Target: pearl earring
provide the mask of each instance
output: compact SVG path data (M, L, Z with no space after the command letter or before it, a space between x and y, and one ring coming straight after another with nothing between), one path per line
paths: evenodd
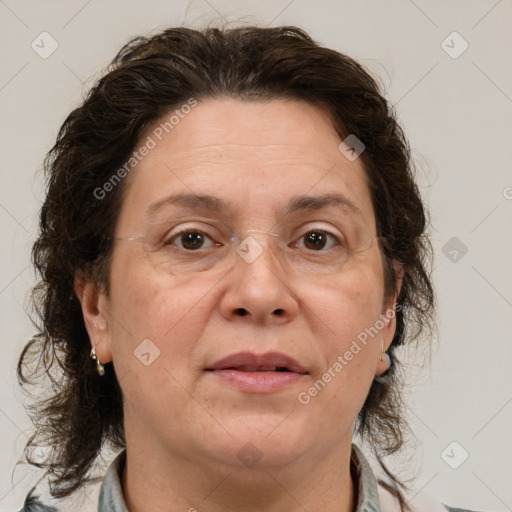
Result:
M93 347L90 353L90 357L95 360L96 360L96 367L97 373L101 376L103 376L105 373L104 366L100 363L96 354L95 347Z

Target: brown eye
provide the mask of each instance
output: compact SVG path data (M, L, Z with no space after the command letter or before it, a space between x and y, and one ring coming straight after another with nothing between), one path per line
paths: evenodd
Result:
M195 251L199 249L206 248L202 246L206 241L211 239L207 234L201 231L197 230L184 230L171 238L165 245L175 245L174 241L178 241L179 243L178 247L185 250L190 251Z
M337 242L337 238L330 233L323 231L318 230L314 230L307 233L300 238L304 240L304 248L315 251L320 251L325 248L328 243L330 238Z

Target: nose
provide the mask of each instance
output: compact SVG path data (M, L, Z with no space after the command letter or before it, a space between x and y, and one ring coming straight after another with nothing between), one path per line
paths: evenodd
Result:
M237 247L235 263L227 278L228 285L226 291L221 300L221 313L227 320L234 321L246 322L266 326L286 324L296 317L298 310L298 301L291 288L288 276L276 248L271 249L271 245L267 239L251 235L243 240Z

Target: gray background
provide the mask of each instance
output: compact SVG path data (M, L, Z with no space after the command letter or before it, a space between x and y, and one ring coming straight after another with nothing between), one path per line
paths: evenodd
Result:
M510 63L512 0L448 1L331 1L279 0L254 2L229 0L163 1L26 1L0 0L0 29L2 65L0 80L1 165L0 214L1 231L0 484L0 510L18 510L35 474L25 467L12 468L20 455L30 428L15 377L15 367L21 348L33 331L25 311L26 298L34 281L28 254L37 231L37 215L43 196L41 163L65 117L124 42L134 36L171 25L197 26L218 18L268 25L292 24L306 29L319 42L355 57L382 79L388 97L394 103L420 169L419 180L424 198L432 210L433 238L436 253L435 278L439 303L439 335L430 367L422 371L412 362L407 411L419 441L405 453L406 467L416 473L415 488L461 506L489 510L512 510L511 461L512 386L510 333L512 326L511 214L512 204L511 146L512 80ZM58 42L58 49L44 60L30 45L38 43L40 53L52 48L44 30Z

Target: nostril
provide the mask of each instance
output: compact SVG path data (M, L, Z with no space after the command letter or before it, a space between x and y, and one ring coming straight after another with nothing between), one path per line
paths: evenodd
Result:
M277 309L272 313L278 316L282 316L284 313L283 309Z
M236 315L237 314L241 316L244 316L248 313L247 312L246 310L242 308L238 308L236 311Z

